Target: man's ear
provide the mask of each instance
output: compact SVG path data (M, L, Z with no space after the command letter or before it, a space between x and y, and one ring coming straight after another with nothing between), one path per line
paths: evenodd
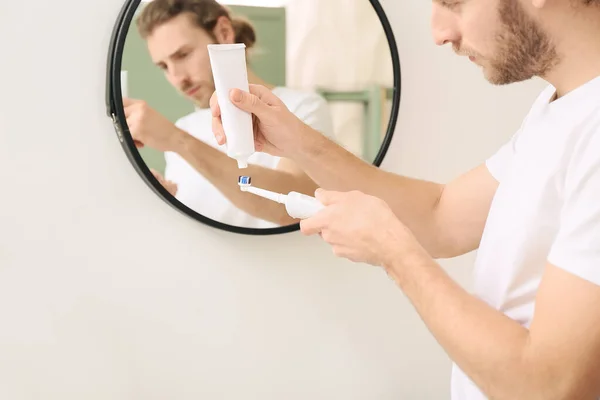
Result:
M230 19L224 16L220 16L217 20L213 33L216 39L219 44L233 44L235 40L235 32L232 25Z

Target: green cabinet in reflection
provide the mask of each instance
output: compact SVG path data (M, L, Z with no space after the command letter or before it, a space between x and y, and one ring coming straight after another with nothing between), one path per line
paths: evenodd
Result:
M153 64L148 52L145 41L138 34L134 19L130 27L124 49L121 69L127 72L128 79L127 92L129 97L136 99L142 99L174 123L178 119L194 111L194 105L179 93L169 83L160 69ZM248 62L250 66L257 75L269 83L282 86L286 84L286 20L285 8L238 6L230 6L233 15L245 16L255 27L257 38L256 46L251 50ZM140 154L148 166L164 174L165 164L163 153L149 148L142 148Z

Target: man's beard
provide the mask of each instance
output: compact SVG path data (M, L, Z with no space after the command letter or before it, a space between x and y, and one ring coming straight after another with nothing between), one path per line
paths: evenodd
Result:
M190 82L185 82L180 89L181 93L194 103L195 106L199 108L210 108L210 99L215 90L213 82L204 82L199 85L200 87L193 95L189 96L186 92L196 86L195 84Z
M211 107L210 106L210 96L211 98L213 92L209 93L211 94L204 92L202 89L193 95L192 100L196 107L203 109Z
M490 83L497 85L504 85L527 80L537 76L544 76L557 64L559 59L554 45L548 36L538 24L529 16L517 0L500 0L499 11L499 16L502 27L496 38L498 44L496 56L492 59L487 67L489 69L486 77Z

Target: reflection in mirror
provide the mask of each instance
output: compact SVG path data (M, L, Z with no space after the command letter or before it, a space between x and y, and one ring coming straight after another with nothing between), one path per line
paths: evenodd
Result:
M387 134L392 102L393 68L389 45L379 18L368 0L283 0L277 1L151 0L140 3L128 32L122 57L122 90L128 127L133 136L144 131L145 143L136 142L139 153L156 178L179 202L203 216L222 223L243 228L274 228L299 222L288 216L282 205L240 191L237 183L238 175L250 175L255 186L281 193L293 191L313 195L317 185L290 160L256 152L249 160L250 167L238 170L237 163L226 155L226 147L217 144L213 134L209 102L214 86L207 45L215 43L242 43L246 45L249 83L269 87L298 118L369 163L374 161Z

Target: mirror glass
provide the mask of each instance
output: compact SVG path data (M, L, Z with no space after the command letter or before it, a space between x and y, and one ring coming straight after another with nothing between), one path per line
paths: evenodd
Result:
M163 119L148 119L147 129L160 129L164 133L173 128L184 131L199 141L194 154L166 151L136 142L140 156L156 178L176 200L194 212L220 223L241 228L269 229L298 223L286 215L284 206L261 199L250 199L253 195L241 192L237 185L237 176L246 174L226 153L226 147L217 145L212 132L209 100L214 90L207 45L213 43L246 43L249 81L269 87L299 118L367 162L373 163L388 132L392 107L394 72L389 43L380 20L369 0L232 0L228 1L202 0L151 0L140 2L128 30L122 54L121 83L124 103L142 101ZM257 152L249 159L250 165L261 167L251 175L253 184L264 189L277 190L276 179L284 180L297 191L313 195L315 186L306 183L311 181L289 160ZM130 129L140 129L132 124L127 120Z

